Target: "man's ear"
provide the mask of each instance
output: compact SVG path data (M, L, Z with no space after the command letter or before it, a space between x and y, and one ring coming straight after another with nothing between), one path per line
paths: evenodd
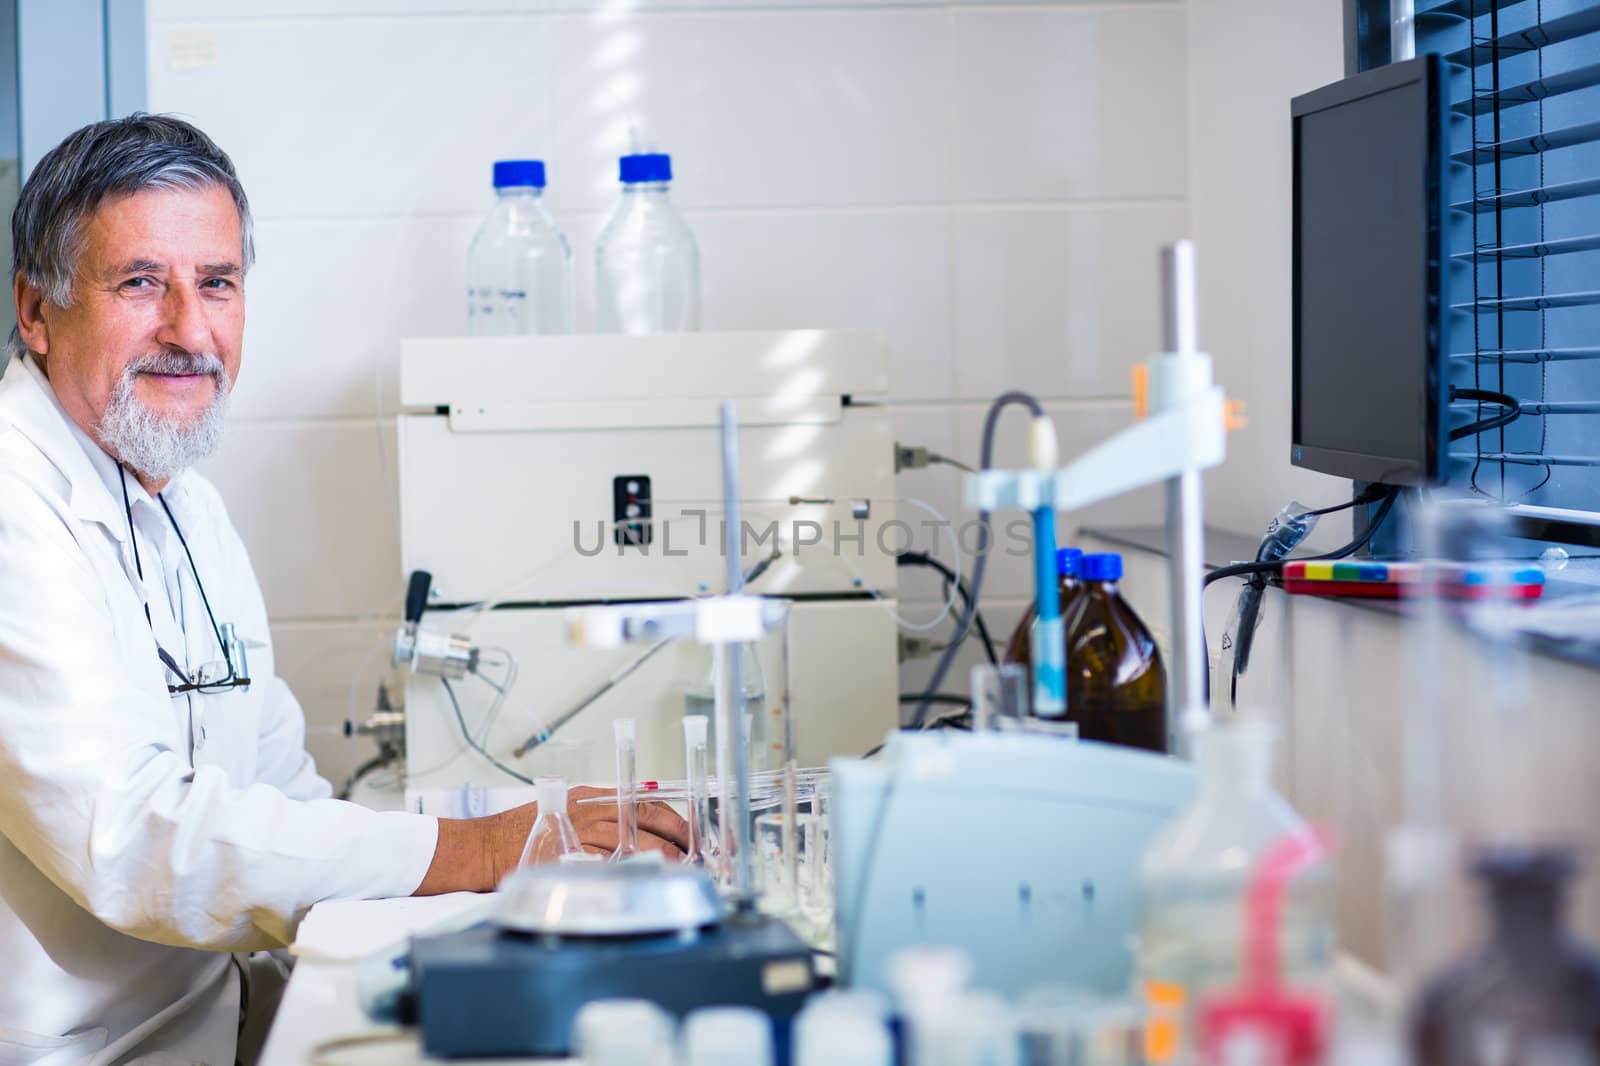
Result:
M17 323L20 337L30 350L41 355L48 355L48 331L43 314L44 299L41 292L27 280L19 271L14 278L14 299Z

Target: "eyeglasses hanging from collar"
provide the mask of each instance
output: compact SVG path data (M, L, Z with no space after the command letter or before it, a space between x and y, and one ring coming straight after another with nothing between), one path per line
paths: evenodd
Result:
M202 663L192 676L183 669L172 655L155 639L158 657L168 671L183 681L179 684L167 684L169 694L176 695L190 692L217 693L235 689L247 690L250 682L243 644L237 636L231 623L218 625L187 542L164 496L156 495L183 548L223 659ZM134 527L128 490L126 469L119 464L122 492L136 569L140 581L144 580ZM145 615L154 640L153 621L147 599L145 606Z

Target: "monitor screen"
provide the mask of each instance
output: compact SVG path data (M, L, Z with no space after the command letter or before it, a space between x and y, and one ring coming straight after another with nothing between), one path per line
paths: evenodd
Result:
M1441 460L1440 371L1442 126L1438 57L1426 56L1357 75L1293 100L1293 342L1291 462L1339 477L1391 484L1414 484L1437 479Z

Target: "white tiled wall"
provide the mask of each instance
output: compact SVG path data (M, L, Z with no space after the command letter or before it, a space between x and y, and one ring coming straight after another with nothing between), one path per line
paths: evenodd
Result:
M1004 387L1028 388L1050 403L1069 455L1129 418L1128 369L1157 346L1157 248L1188 229L1187 47L1184 0L1007 4L825 0L476 0L470 5L441 0L149 0L149 109L190 115L235 157L258 216L259 265L250 280L246 358L228 444L211 466L256 560L274 617L284 672L307 706L313 749L335 777L367 750L332 735L349 702L350 678L399 604L401 585L394 531L392 434L378 422L394 412L399 338L461 332L464 247L490 199L488 163L502 156L543 156L550 167L549 202L576 247L580 294L588 294L592 240L615 194L614 167L632 124L675 157L675 193L702 245L706 328L874 326L887 330L893 347L892 392L901 437L975 463L985 401ZM1002 642L1024 606L1024 573L1002 558L984 599ZM904 474L903 493L957 512L957 473L947 468ZM906 574L907 616L931 617L938 583ZM1097 518L1153 519L1153 496L1108 503ZM380 668L370 660L358 681L356 706L366 708ZM904 668L907 688L924 677L926 663Z

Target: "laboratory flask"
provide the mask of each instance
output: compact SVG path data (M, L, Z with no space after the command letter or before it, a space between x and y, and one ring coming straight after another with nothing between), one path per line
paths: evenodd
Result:
M574 329L572 262L571 247L544 206L545 168L540 160L508 160L496 162L492 170L497 201L478 230L469 249L467 269L469 334L476 336L571 333Z
M561 861L568 856L581 856L583 852L577 832L567 812L568 792L566 779L558 777L541 777L534 780L538 811L518 863L519 868L533 864Z
M781 737L773 737L769 724L776 714L781 714L781 707L768 708L764 677L754 643L737 644L740 661L742 695L737 709L746 715L749 726L749 747L750 769L752 773L775 768L781 761ZM715 728L715 658L709 646L701 652L699 673L685 693L685 716L705 716L708 724L708 751L718 751ZM780 751L776 756L771 752L775 741ZM714 774L721 772L721 767L715 767Z
M1135 963L1138 985L1147 1009L1146 1055L1152 1066L1190 1063L1199 1010L1204 997L1239 986L1242 977L1246 903L1250 881L1268 851L1281 841L1309 831L1304 821L1274 789L1270 780L1276 731L1265 722L1249 718L1201 732L1194 739L1199 785L1194 801L1160 834L1141 860L1139 876L1140 914ZM1335 882L1332 864L1324 859L1301 871L1287 891L1278 928L1279 974L1292 987L1331 991L1335 944Z
M1067 720L1077 724L1079 738L1118 744L1163 753L1169 746L1166 700L1166 676L1160 653L1149 630L1121 595L1118 585L1122 575L1122 557L1117 553L1087 554L1081 559L1080 589L1075 593L1070 611L1062 613L1067 646Z
M1079 576L1084 551L1071 547L1063 547L1056 550L1056 569L1058 577L1059 604L1062 618L1068 617L1077 593L1081 587ZM1031 673L1032 659L1032 639L1037 610L1037 601L1029 605L1009 640L1003 657L1005 661L1026 665ZM1031 684L1028 697L1031 703Z
M1472 871L1482 883L1491 914L1486 942L1432 981L1418 1002L1410 1032L1413 1061L1419 1066L1592 1066L1600 1062L1600 954L1569 936L1564 923L1566 898L1578 867L1571 852L1557 847L1500 845L1479 852Z
M654 334L699 330L700 326L699 252L691 231L668 197L672 173L670 155L659 153L635 153L620 158L621 200L597 238L595 251L596 301L596 330L603 333Z

